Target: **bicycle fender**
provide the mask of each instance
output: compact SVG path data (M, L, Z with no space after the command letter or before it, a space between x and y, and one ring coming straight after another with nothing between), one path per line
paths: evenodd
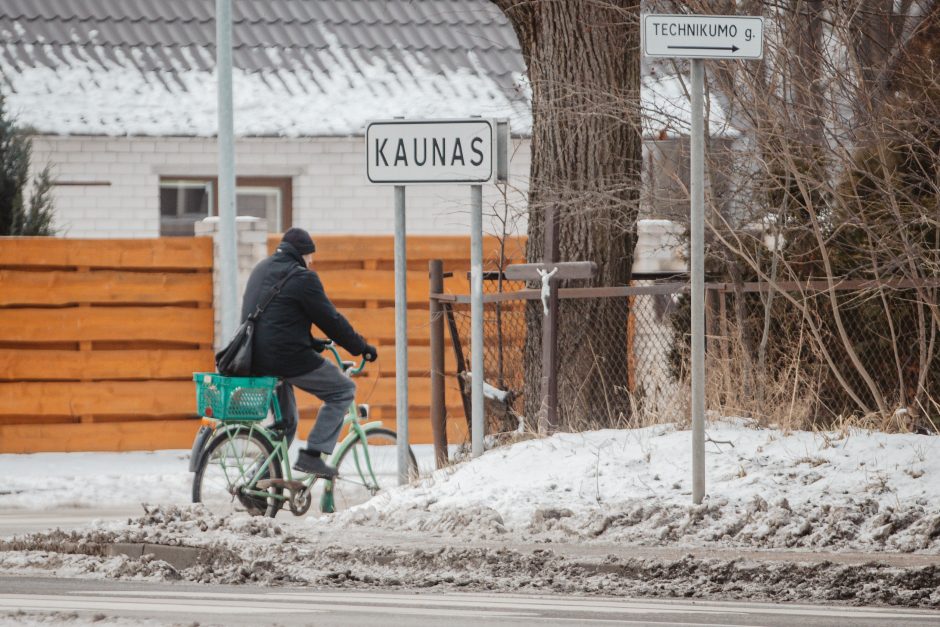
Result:
M198 431L193 442L189 464L189 472L195 472L197 469L207 442L213 433L213 429L203 424Z
M379 420L369 422L361 424L361 428L366 432L367 432L383 427L383 423L380 419Z

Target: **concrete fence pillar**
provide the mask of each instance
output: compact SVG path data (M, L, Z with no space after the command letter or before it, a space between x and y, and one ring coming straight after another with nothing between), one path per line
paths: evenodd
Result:
M239 308L239 321L242 297L251 271L257 263L267 256L267 220L260 218L239 215L236 219L236 241L238 292L235 298ZM219 221L218 217L209 217L195 224L195 236L212 236L214 244L213 283L214 320L215 324L214 347L216 351L220 349L221 334L221 266Z

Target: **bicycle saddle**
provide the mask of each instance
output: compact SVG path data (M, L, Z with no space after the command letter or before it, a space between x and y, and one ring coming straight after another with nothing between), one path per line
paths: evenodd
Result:
M327 348L333 345L333 341L327 338L318 338L314 336L311 336L312 346L317 352L323 352Z

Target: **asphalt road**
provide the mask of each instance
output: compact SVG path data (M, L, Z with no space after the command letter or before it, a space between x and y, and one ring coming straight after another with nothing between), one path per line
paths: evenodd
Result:
M902 609L837 607L673 600L648 600L557 595L527 595L494 593L378 592L181 584L0 576L0 623L55 618L55 613L78 613L79 618L108 623L104 618L123 621L150 620L159 624L242 625L278 624L283 625L439 625L446 621L448 627L471 625L543 625L602 624L673 626L756 625L772 627L798 624L802 627L841 625L863 627L940 625L940 613Z

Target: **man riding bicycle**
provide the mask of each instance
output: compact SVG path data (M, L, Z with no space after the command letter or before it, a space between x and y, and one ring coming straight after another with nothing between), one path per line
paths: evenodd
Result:
M252 351L252 374L256 376L274 376L283 378L277 392L287 441L292 441L297 429L299 418L293 385L312 394L323 402L313 428L308 436L306 449L301 449L293 469L329 479L336 477L337 471L323 460L321 455L331 453L336 445L346 412L355 397L355 383L332 364L323 359L318 353L322 349L311 335L311 325L315 325L337 344L353 355L361 355L370 362L377 358L377 349L365 341L336 309L327 296L317 273L308 268L315 250L315 244L307 231L292 227L284 235L275 253L261 262L254 268L247 284L243 300L242 315L243 322L254 311L265 296L289 271L293 273L256 323Z

